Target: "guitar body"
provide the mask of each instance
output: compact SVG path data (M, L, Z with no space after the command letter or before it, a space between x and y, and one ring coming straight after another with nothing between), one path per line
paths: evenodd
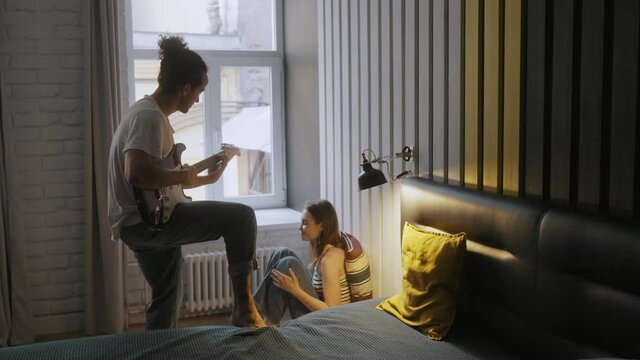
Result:
M155 229L160 230L169 219L175 207L178 203L190 202L192 199L184 194L182 186L179 184L158 189L144 189L133 187L135 199L140 213L145 223ZM163 168L170 169L178 169L182 167L181 157L186 148L185 144L179 143L174 145L168 156L161 160L160 164Z
M158 189L143 189L133 186L134 196L141 216L144 222L152 228L156 230L161 230L166 222L168 222L176 205L180 203L184 203L192 201L191 197L184 195L182 184L178 184ZM174 145L168 156L161 160L160 165L166 169L178 169L182 168L181 156L186 149L185 144L179 143ZM198 173L215 165L216 155L225 154L229 159L240 154L239 149L229 144L223 144L221 152L197 163L191 166L196 168Z

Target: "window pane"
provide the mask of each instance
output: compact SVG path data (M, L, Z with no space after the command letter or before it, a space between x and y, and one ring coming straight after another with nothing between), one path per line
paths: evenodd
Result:
M272 116L271 103L271 69L266 67L249 66L251 67L221 67L221 107L222 129L222 142L233 144L241 149L241 156L234 158L227 167L224 174L224 197L265 195L273 193Z
M157 77L159 73L160 65L160 60L134 60L134 69L135 85L134 96L136 101L147 95L151 95L158 85L157 81Z
M273 0L132 0L133 46L137 49L157 49L158 35L167 33L183 35L192 50L237 50L270 51L275 49L274 42Z
M182 163L193 164L205 158L203 133L204 134L204 98L201 94L199 102L194 104L186 114L180 112L176 112L169 117L169 119L174 130L174 143L184 143L186 148L181 157ZM135 97L136 101L147 95L151 95L157 86L157 75L159 71L160 64L159 60L134 60L135 92ZM190 189L184 191L187 196L191 196L195 200L205 200L205 187L198 188Z

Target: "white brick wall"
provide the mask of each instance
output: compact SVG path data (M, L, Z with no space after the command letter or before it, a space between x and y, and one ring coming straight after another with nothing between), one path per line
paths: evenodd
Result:
M83 41L82 14L84 2L80 0L1 0L0 5L0 67L5 116L2 120L9 123L10 133L15 142L14 154L20 163L16 168L21 197L20 216L25 219L23 233L26 240L28 277L31 288L31 304L34 312L36 334L80 330L83 325L83 242L82 238L83 218L83 92Z

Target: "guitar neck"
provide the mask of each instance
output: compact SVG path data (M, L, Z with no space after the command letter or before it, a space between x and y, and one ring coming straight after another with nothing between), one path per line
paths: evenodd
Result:
M192 165L193 167L197 169L197 173L199 173L211 167L215 164L214 159L216 156L224 153L224 151L221 151Z
M216 156L228 156L229 161L231 157L240 155L240 150L236 147L230 144L223 144L222 150L215 154L194 164L195 165L191 165L196 168L198 173L203 171L216 165L215 160Z

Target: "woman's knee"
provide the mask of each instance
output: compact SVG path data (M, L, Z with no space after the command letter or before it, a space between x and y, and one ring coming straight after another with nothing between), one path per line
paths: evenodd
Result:
M294 256L286 256L281 258L279 262L277 263L276 268L279 271L287 274L289 269L292 269L298 275L300 271L304 271L304 266L298 258Z
M273 254L272 256L277 259L282 259L286 257L290 257L291 256L296 257L296 255L294 251L286 247L281 247L277 249L276 249Z
M271 256L273 260L271 261L279 262L283 259L288 258L292 258L299 259L295 252L287 247L279 247L281 248L277 248ZM288 260L286 261L290 261L292 260Z

